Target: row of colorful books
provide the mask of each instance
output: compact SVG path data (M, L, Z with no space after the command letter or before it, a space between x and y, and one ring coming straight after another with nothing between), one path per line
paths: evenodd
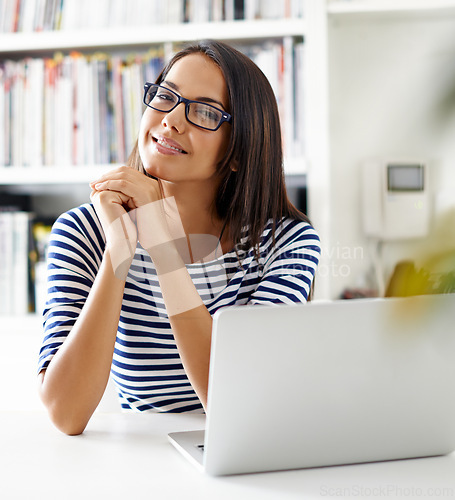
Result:
M261 44L238 47L259 66L268 79L274 91L278 105L282 131L284 156L290 159L295 158L299 159L305 156L305 122L304 118L305 96L305 46L303 42L297 43L289 36L280 41Z
M145 81L154 81L164 62L160 54L149 53L129 58L114 55L100 54L85 56L77 52L67 55L57 54L53 58L35 59L29 58L18 61L7 60L0 63L0 113L4 114L5 120L0 121L0 164L20 166L59 165L86 165L124 162L136 139L142 113L142 89Z
M207 22L214 21L295 18L303 16L304 0L138 0L73 0L0 0L0 32L37 32L41 31L104 28L124 26L141 26L187 22Z
M163 49L155 49L149 52L130 56L98 53L89 55L74 52L67 55L57 54L51 58L28 58L17 61L7 60L0 62L0 116L4 117L0 122L0 166L31 166L54 165L62 166L125 163L136 140L143 110L142 98L144 81L155 81L164 64ZM294 44L290 37L283 40L242 48L261 68L269 79L277 97L281 115L286 155L290 157L301 156L304 147L303 94L304 43Z
M46 288L46 253L51 227L49 222L35 221L32 213L12 207L0 207L0 315L21 315L33 312L41 312L45 304Z

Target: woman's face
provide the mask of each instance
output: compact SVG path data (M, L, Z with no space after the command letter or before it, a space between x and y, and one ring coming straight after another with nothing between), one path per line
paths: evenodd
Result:
M192 182L205 181L216 183L215 173L217 164L224 156L228 143L231 128L229 124L223 123L217 131L204 130L188 122L185 116L185 104L181 103L167 114L147 107L142 117L138 142L141 159L147 173L165 181L175 183L188 181ZM219 67L203 54L190 54L177 61L172 67L161 85L167 87L183 97L193 100L207 102L227 112L228 98L225 80Z

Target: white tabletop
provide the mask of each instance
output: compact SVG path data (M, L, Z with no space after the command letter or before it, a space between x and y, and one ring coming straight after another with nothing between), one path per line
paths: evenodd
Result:
M67 500L164 499L176 500L199 499L221 500L352 499L440 499L455 498L455 454L444 457L247 475L213 478L201 473L168 442L167 433L174 431L204 428L204 417L200 415L178 414L121 414L116 401L105 401L93 416L83 435L74 437L66 436L53 427L37 396L36 385L36 359L41 336L38 317L27 321L0 318L0 372L2 376L0 400L0 500L25 499Z
M45 411L0 411L0 499L115 499L126 498L238 500L246 499L277 500L289 499L354 498L455 498L455 454L442 457L356 465L213 478L201 473L168 442L167 433L173 431L204 428L204 416L179 414L149 414L95 413L85 432L79 436L66 436L52 426Z

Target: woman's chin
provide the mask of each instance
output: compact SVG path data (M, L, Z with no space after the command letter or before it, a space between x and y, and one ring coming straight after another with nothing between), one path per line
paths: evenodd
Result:
M160 177L159 172L159 168L157 168L157 165L152 162L144 162L141 157L142 164L145 172L149 177L158 178Z

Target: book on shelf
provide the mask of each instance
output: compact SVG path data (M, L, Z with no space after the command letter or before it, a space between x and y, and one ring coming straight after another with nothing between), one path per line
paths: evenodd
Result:
M124 0L45 0L0 0L0 32L37 32L55 30L70 30L111 28L168 24L176 24L184 22L198 23L243 20L295 18L303 17L304 12L304 0L137 0L132 1Z
M47 286L47 277L46 254L51 225L35 221L31 212L2 207L0 211L0 315L23 315L34 312L41 312L44 306Z
M49 165L68 166L125 163L136 141L144 107L142 103L143 85L145 81L155 81L164 64L164 47L159 47L148 51L132 55L99 53L87 54L72 52L66 55L57 52L53 57L0 61L0 110L5 118L0 121L0 166L44 166ZM285 157L302 157L304 144L303 93L304 44L297 42L291 37L238 47L255 61L269 79L276 96L281 117Z
M42 310L46 293L46 255L53 219L38 219L30 209L30 197L26 195L20 195L4 193L0 201L0 315L23 315L28 313Z
M125 162L135 142L142 113L142 94L144 81L154 81L163 63L162 50L154 50L132 58L114 58L110 55L97 53L88 55L73 52L67 55L58 54L50 58L28 58L17 61L5 60L0 62L0 110L4 111L4 119L0 120L0 165L29 166L56 165L60 166L117 163Z
M304 112L303 107L305 87L304 82L304 70L305 46L303 42L296 42L289 36L280 41L272 41L257 45L240 46L239 48L258 65L269 81L275 94L277 100L281 123L284 154L286 158L301 158L304 154Z
M0 314L13 315L27 314L30 310L29 281L29 248L30 214L27 212L16 210L2 209L0 212Z
M32 235L34 246L33 252L30 256L29 262L31 273L30 286L31 284L30 297L32 301L31 309L36 313L41 314L45 306L47 293L47 253L53 220L34 220L32 226Z

